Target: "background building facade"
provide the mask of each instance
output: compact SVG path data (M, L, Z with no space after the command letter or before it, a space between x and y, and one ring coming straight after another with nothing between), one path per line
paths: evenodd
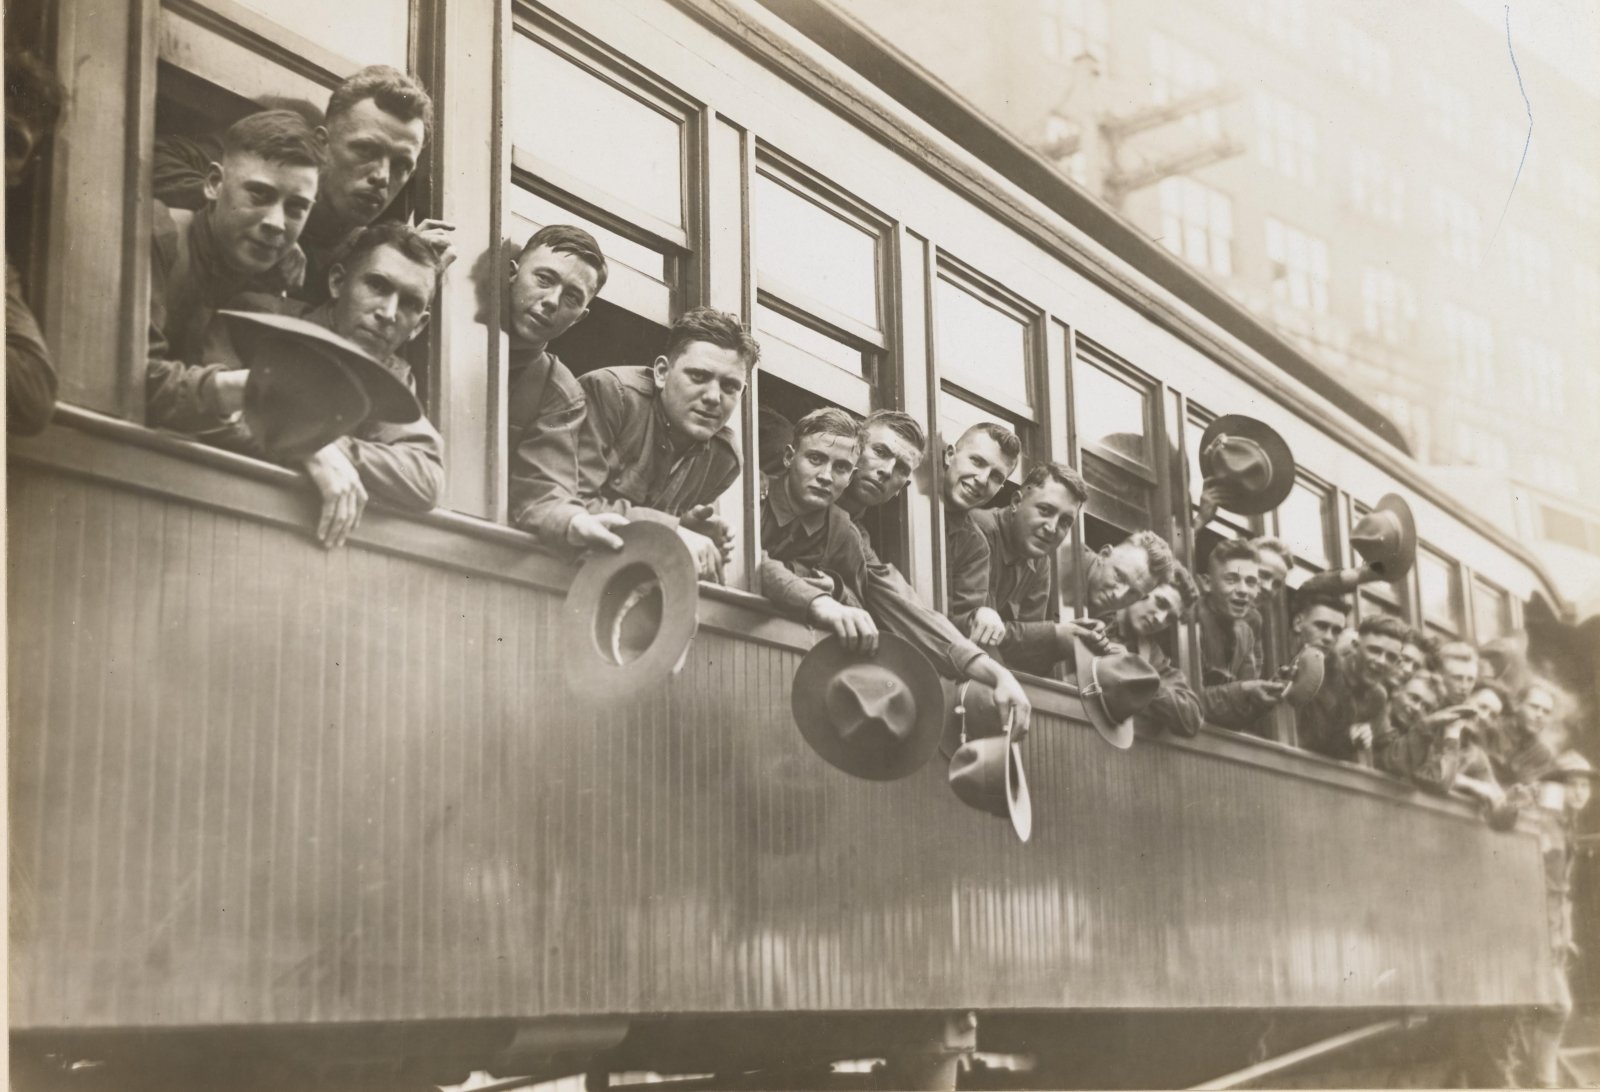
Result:
M1424 464L1476 467L1574 501L1593 495L1600 459L1592 439L1600 428L1600 134L1593 122L1600 100L1525 48L1508 52L1506 33L1455 0L1400 5L1277 0L1171 2L1164 0L949 0L839 0L840 4L1294 340L1397 423Z

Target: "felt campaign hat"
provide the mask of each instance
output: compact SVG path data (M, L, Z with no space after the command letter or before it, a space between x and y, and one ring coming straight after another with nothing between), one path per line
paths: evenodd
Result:
M944 720L943 692L934 666L904 638L880 631L877 651L870 655L848 650L837 636L828 636L804 656L792 681L791 710L803 738L820 757L842 771L864 779L886 781L907 777L923 766L938 748Z
M1392 582L1403 578L1415 564L1417 549L1417 536L1414 516L1407 502L1397 494L1386 494L1378 502L1374 509L1360 518L1352 529L1350 537L1352 546L1362 559L1381 573L1385 581Z
M233 351L249 373L244 394L243 420L266 455L282 458L308 455L356 429L369 418L407 424L422 415L420 404L405 383L354 343L317 324L298 317L261 312L222 310Z
M617 551L595 551L587 557L568 590L563 609L566 678L569 689L593 702L620 702L664 681L681 663L697 628L698 573L689 550L673 528L655 522L631 522L614 530L624 545Z
M1295 479L1295 463L1289 447L1280 434L1264 422L1247 416L1234 414L1217 417L1204 430L1200 444L1200 469L1203 483L1216 497L1220 507L1240 515L1262 514L1277 508L1289 495Z
M1083 707L1091 723L1105 740L1121 750L1131 748L1134 738L1133 718L1152 702L1160 690L1160 675L1149 662L1136 654L1123 652L1103 656L1097 655L1080 640L1075 641L1076 678Z
M1323 650L1313 647L1305 647L1295 656L1288 673L1288 684L1283 694L1283 699L1287 704L1298 708L1310 702L1320 690L1325 678L1326 665Z
M956 796L969 806L997 817L1009 819L1019 840L1026 843L1031 836L1033 821L1031 796L1021 755L1020 738L1014 721L999 726L990 688L966 682L957 692L955 703L950 708L952 717L963 726L949 764L948 781ZM974 732L998 728L998 734L970 735L966 729L969 724ZM974 696L984 693L991 695L987 702Z

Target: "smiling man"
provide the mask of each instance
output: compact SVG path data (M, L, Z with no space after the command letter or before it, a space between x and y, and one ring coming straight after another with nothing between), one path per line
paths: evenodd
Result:
M1207 718L1217 724L1236 729L1259 731L1262 715L1279 701L1285 688L1282 683L1263 680L1257 634L1259 622L1254 607L1260 588L1260 563L1254 546L1242 540L1221 540L1211 551L1205 571L1197 577L1201 595L1198 617L1204 700Z
M785 454L782 473L769 480L761 523L763 557L758 570L762 593L792 618L825 628L855 649L870 652L876 649L879 626L912 642L946 677L968 679L993 688L1002 716L1019 718L1019 730L1025 730L1032 706L1014 676L959 633L944 617L921 605L893 568L879 563L851 518L837 504L856 476L863 438L862 427L846 411L826 407L806 415L795 427L793 445Z
M301 283L306 263L297 243L316 199L321 153L311 129L299 115L289 111L267 111L243 118L224 133L219 160L210 164L204 186L205 204L195 212L172 209L158 201L153 208L152 271L146 385L146 421L151 425L198 435L230 430L233 410L223 405L232 398L225 378L219 391L218 378L232 366L218 359L206 360L206 336L215 312L243 292L280 298Z
M701 578L719 581L732 545L732 530L713 512L712 503L740 477L741 457L728 423L760 357L760 346L734 316L707 307L688 311L671 326L666 351L647 367L611 367L586 373L579 379L587 404L587 418L580 442L579 461L585 477L579 488L589 511L665 523L675 528L694 554Z
M1157 695L1135 719L1136 726L1149 731L1168 731L1187 738L1197 735L1205 720L1202 702L1190 685L1184 672L1161 644L1162 635L1176 626L1198 601L1198 591L1191 575L1181 563L1173 560L1170 579L1157 585L1143 597L1117 611L1105 634L1105 638L1138 654L1155 668L1161 680Z
M372 224L394 202L416 170L432 130L433 106L430 96L414 77L390 66L374 65L357 71L335 88L329 99L325 118L316 118L313 104L301 103L322 153L321 196L305 228L302 244L308 261L304 278L291 294L317 304L328 297L327 274L340 249L362 228ZM156 142L153 169L153 195L173 208L197 209L204 202L203 183L209 162L218 156L218 141L213 137L194 139L167 134ZM450 240L453 226L440 220L424 220L416 229L435 251L441 271L454 259Z
M941 486L945 520L949 603L947 613L960 631L971 632L977 612L987 603L989 584L989 550L985 539L971 518L971 513L991 501L1014 469L1020 453L1020 439L1012 431L994 422L978 422L964 431L956 443L946 448Z
M969 636L981 646L995 648L1005 664L1038 675L1051 675L1058 663L1073 656L1075 639L1086 630L1080 623L1053 619L1050 598L1050 559L1066 538L1089 492L1078 472L1060 464L1048 463L1032 468L1009 507L972 511L970 518L983 536L988 557L988 583L985 604L974 613Z
M1310 702L1297 711L1298 736L1301 747L1338 759L1372 765L1371 749L1374 741L1387 735L1388 687L1400 666L1407 625L1396 618L1375 614L1362 619L1355 642L1344 650L1326 657L1324 683Z

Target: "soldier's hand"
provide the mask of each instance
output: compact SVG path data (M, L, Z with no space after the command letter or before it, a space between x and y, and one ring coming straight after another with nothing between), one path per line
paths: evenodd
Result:
M341 547L359 524L368 496L355 466L344 453L337 441L326 446L304 460L303 465L323 500L316 536L327 549Z
M567 527L566 540L570 546L581 549L621 550L623 543L622 539L615 533L615 529L624 526L628 523L627 517L618 513L593 514L585 512L574 517Z
M701 505L693 508L680 519L680 524L710 539L717 544L725 564L731 563L735 535L733 530L726 521L716 514L712 505Z
M715 542L710 538L681 525L676 529L679 536L689 548L695 563L699 579L721 584L723 578L723 555Z
M415 225L415 230L434 252L438 263L438 273L440 277L457 256L453 248L453 234L456 225L445 221L433 219L426 219Z
M998 668L998 678L994 688L995 703L1003 724L1013 726L1015 740L1020 740L1026 736L1031 718L1031 703L1024 689L1008 669Z
M1262 680L1249 680L1242 683L1242 690L1250 699L1260 707L1269 707L1276 704L1281 700L1286 689L1286 684L1281 682Z
M1005 623L996 610L988 607L981 607L975 613L970 637L976 644L988 646L997 646L1005 636Z
M243 368L223 370L213 373L211 379L211 391L219 416L228 417L243 410L245 398L245 391L250 372Z
M1086 647L1096 655L1108 655L1111 645L1105 634L1105 622L1094 618L1069 619L1056 625L1056 635L1058 646L1069 653L1075 641L1082 640Z
M829 596L822 596L812 601L811 614L817 623L839 637L847 649L868 654L876 653L878 644L878 629L870 614L863 610L846 606Z
M1351 742L1359 749L1369 749L1373 743L1373 730L1370 723L1361 722L1352 725L1349 731Z

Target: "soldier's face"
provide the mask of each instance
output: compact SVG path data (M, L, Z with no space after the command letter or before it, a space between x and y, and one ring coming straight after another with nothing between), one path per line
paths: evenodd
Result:
M509 325L513 340L525 345L542 346L559 337L588 314L588 306L597 292L598 270L577 255L541 245L521 257L516 264L511 281Z
M953 508L964 509L977 508L991 500L1014 468L1015 460L1006 457L993 437L983 432L972 432L963 437L946 455L946 472L944 478L944 498Z
M1339 635L1345 625L1344 614L1327 606L1316 606L1296 616L1295 630L1304 646L1318 648L1326 652L1332 651Z
M1182 612L1182 599L1178 591L1170 584L1163 584L1124 609L1122 627L1125 631L1139 637L1148 637L1166 630L1176 623Z
M1064 485L1054 480L1046 480L1043 484L1027 487L1014 499L1012 519L1017 548L1025 555L1031 557L1049 556L1062 543L1076 516L1079 504Z
M746 384L746 370L744 360L737 350L719 347L708 342L691 342L670 362L664 355L654 362L654 375L663 411L674 432L695 442L704 442L725 426L735 409ZM849 482L847 476L840 489Z
M424 329L429 316L428 307L437 280L433 268L411 260L394 247L384 245L364 256L352 270L336 264L330 271L329 284L332 301L332 329L355 342L380 361L392 355Z
M1288 571L1287 561L1275 551L1270 549L1261 549L1259 553L1259 598L1265 601L1276 595L1284 585Z
M325 169L323 198L340 222L351 227L370 225L398 195L416 169L426 136L423 119L403 120L381 109L373 98L361 100L318 131L323 138L328 161Z
M861 508L872 507L886 503L899 495L923 460L923 452L886 424L874 424L867 429L851 482L847 489L849 499Z
M278 263L297 242L319 190L316 168L268 161L253 153L236 153L211 166L205 185L205 194L211 203L209 215L212 234L223 262L237 274L263 273Z
M848 485L854 472L859 448L857 438L823 434L805 436L786 456L786 467L790 496L798 508L807 512L825 509L837 501Z

